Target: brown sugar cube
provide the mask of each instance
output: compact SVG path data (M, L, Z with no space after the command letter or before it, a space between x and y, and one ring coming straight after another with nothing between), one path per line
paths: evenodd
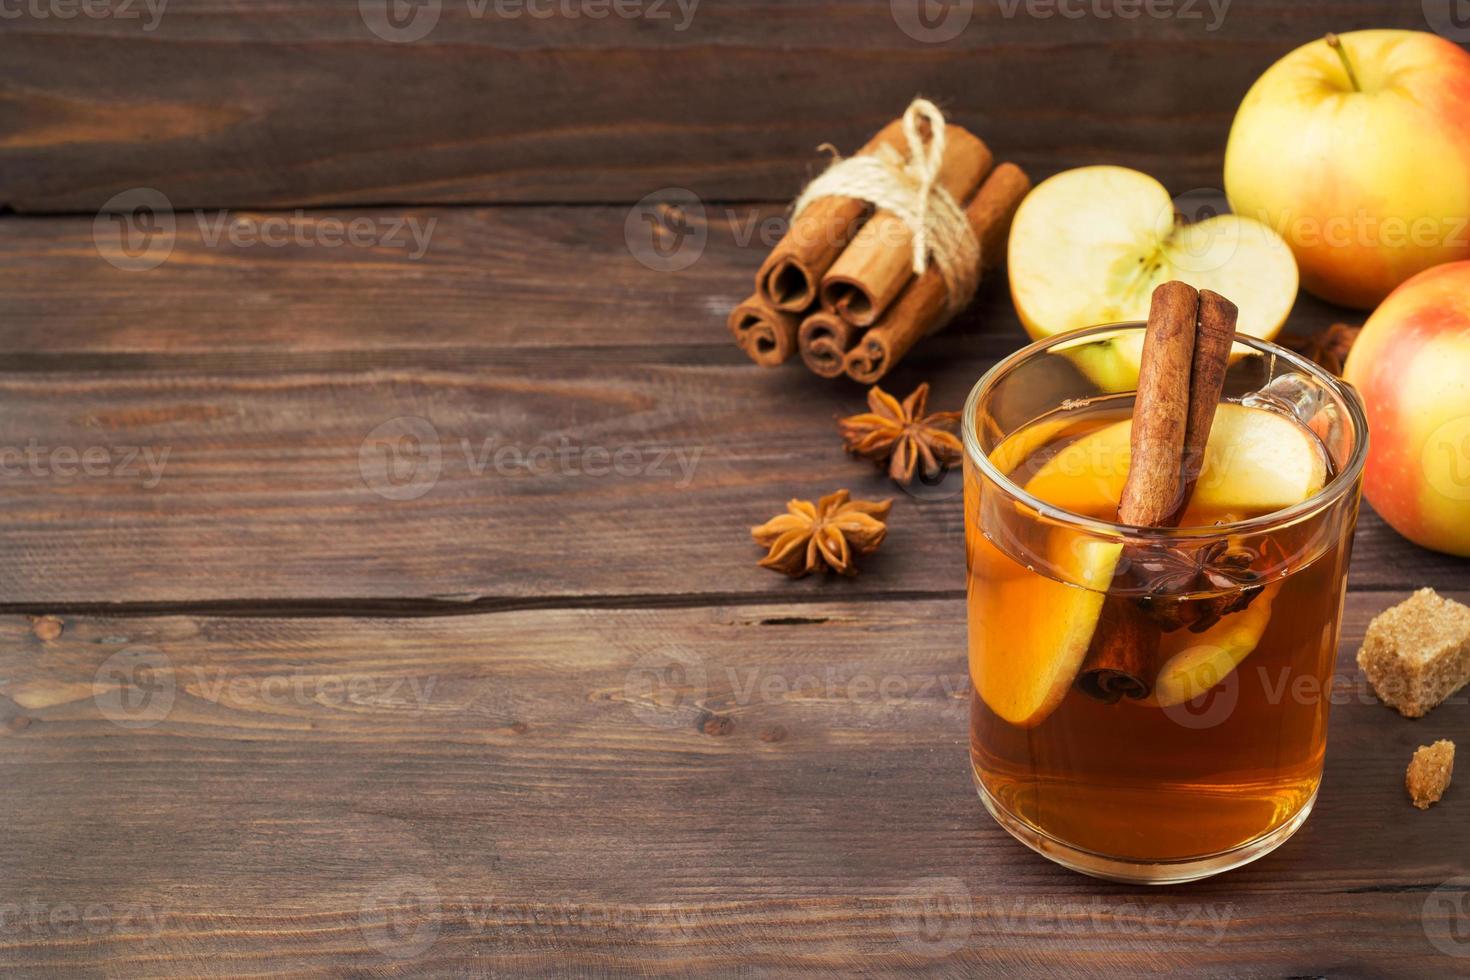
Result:
M1416 750L1406 772L1405 783L1414 806L1422 810L1439 801L1450 784L1456 744L1448 740L1439 740L1428 746L1422 746Z
M1470 607L1442 597L1428 587L1372 619L1356 661L1381 701L1408 717L1421 717L1470 680Z

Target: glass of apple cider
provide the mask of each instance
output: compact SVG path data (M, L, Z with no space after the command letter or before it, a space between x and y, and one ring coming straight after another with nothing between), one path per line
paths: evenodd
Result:
M1223 871L1267 854L1301 826L1312 808L1322 773L1333 669L1367 439L1363 408L1354 390L1303 358L1270 343L1238 334L1198 479L1177 527L1145 529L1114 523L1130 460L1129 435L1144 332L1142 323L1082 330L1036 343L995 366L972 390L964 415L969 666L973 683L970 734L971 761L980 796L998 822L1025 844L1066 867L1101 877L1140 883L1183 882Z

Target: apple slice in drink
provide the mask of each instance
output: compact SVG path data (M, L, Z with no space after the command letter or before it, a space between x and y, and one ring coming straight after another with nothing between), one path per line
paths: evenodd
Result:
M1307 499L1324 485L1327 464L1321 450L1301 425L1286 417L1264 409L1223 402L1217 409L1190 509L1216 514L1224 512L1247 517L1283 509ZM1126 481L1131 459L1131 419L1124 419L1072 442L1040 468L1025 486L1027 491L1048 503L1085 516L1105 517L1115 512Z
M1140 172L1116 166L1092 166L1063 172L1037 185L1018 210L1009 238L1007 263L1013 300L1025 329L1035 339L1093 325L1147 319L1152 290L1172 278L1231 297L1239 307L1238 331L1268 340L1278 333L1295 301L1299 274L1291 250L1276 232L1258 220L1224 213L1193 224L1179 224L1169 192L1158 181ZM1136 386L1142 352L1142 334L1082 347L1069 356L1106 392L1126 391Z
M1121 544L1094 540L1058 531L1047 542L1047 564L1063 582L1029 572L982 535L968 536L972 576L985 579L983 586L969 589L970 614L974 621L1013 621L1027 625L1013 633L1004 649L982 649L970 657L973 684L985 703L1006 722L1026 729L1041 723L1065 698L1088 651L1122 548ZM990 460L1007 476L1072 423L1066 418L1035 423L1012 434L990 453ZM972 526L1002 526L1015 515L1007 512L984 521L978 513L968 516ZM1010 512L997 496L987 503Z
M1203 634L1181 632L1164 637L1160 651L1165 660L1156 678L1153 693L1142 703L1158 707L1169 707L1195 699L1220 683L1255 649L1269 622L1272 604L1280 587L1278 582L1265 588L1245 610L1227 616Z
M971 656L972 680L979 695L996 714L1016 727L1029 728L1042 723L1066 697L1087 654L1123 545L1077 537L1062 545L1065 536L1059 535L1051 555L1052 570L1069 584L1036 574L993 575L980 587L970 587L971 617L989 617L1018 623L1004 649L984 651L981 658ZM974 561L1014 564L986 541Z

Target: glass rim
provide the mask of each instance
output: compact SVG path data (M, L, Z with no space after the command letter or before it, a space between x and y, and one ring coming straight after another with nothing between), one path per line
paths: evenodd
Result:
M1357 484L1364 468L1370 435L1365 411L1358 390L1312 361L1273 342L1238 332L1233 342L1283 360L1313 377L1343 400L1357 438L1348 461L1331 480L1309 498L1286 508L1232 523L1160 528L1125 524L1088 517L1045 502L1009 479L981 449L976 424L976 407L992 387L1022 363L1062 343L1073 343L1086 337L1124 330L1146 328L1146 322L1134 320L1103 324L1067 331L1034 341L1002 359L983 374L967 395L962 421L962 438L967 459L1007 494L1048 520L1098 536L1151 540L1204 539L1235 534L1259 533L1299 520L1333 504Z

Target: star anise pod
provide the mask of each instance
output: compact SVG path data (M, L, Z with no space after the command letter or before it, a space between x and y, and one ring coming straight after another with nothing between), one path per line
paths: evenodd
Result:
M1259 574L1251 568L1255 557L1248 549L1232 546L1222 539L1202 548L1187 552L1174 547L1155 547L1138 553L1134 559L1133 580L1150 594L1138 600L1139 607L1167 633L1185 627L1196 633L1205 632L1227 615L1244 610L1263 590ZM1189 594L1210 591L1221 593L1213 596L1194 597Z
M901 485L908 485L920 471L925 479L932 479L961 460L963 453L962 443L954 431L960 418L960 412L941 412L925 414L930 385L923 383L901 402L875 385L868 393L869 412L840 419L839 427L848 451L873 461L882 469L885 465L891 478Z
M1347 356L1362 329L1343 323L1335 323L1307 337L1289 336L1282 339L1283 345L1296 352L1301 354L1337 376L1341 376Z
M788 512L752 529L753 538L769 552L758 564L797 578L825 568L850 576L858 574L853 558L875 552L886 536L885 519L892 505L892 500L874 502L849 499L849 490L839 490L813 503L795 498L787 503Z

